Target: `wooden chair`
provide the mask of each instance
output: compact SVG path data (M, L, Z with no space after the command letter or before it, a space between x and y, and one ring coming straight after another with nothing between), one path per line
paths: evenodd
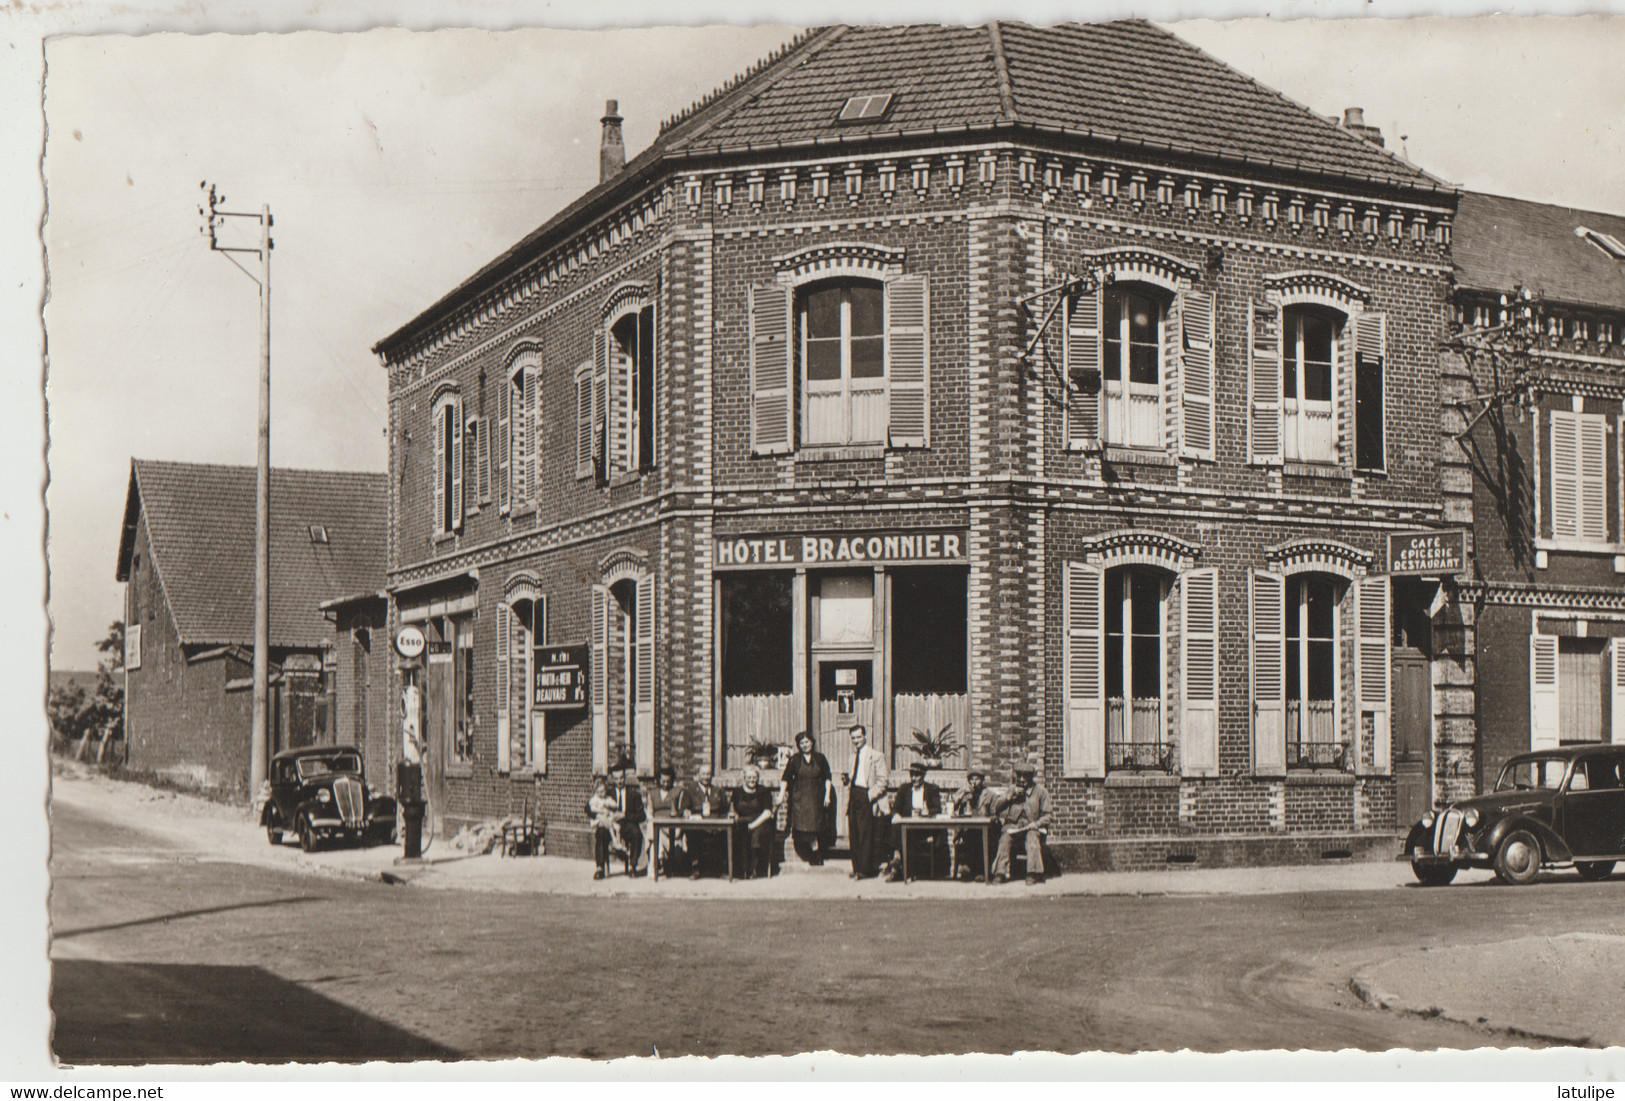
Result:
M540 855L545 834L545 822L538 811L534 810L531 800L527 795L518 821L509 821L503 825L501 844L501 856Z

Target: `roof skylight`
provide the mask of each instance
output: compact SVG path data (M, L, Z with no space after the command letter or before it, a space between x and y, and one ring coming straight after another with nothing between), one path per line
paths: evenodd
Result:
M1581 226L1575 228L1575 235L1591 242L1615 260L1625 261L1625 244L1612 235Z
M842 123L872 122L881 119L890 108L893 98L892 92L883 94L859 95L850 97L843 106L836 121Z

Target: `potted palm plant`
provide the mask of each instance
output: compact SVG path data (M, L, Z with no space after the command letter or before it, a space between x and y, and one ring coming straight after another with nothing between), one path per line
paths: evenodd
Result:
M935 732L915 730L911 733L916 742L906 747L916 754L920 762L931 768L941 768L947 759L958 754L962 749L951 737L952 724L948 723Z

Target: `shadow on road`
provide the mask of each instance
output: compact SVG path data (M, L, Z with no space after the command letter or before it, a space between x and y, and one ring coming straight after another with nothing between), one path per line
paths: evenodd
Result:
M52 939L65 939L78 936L146 925L166 923L182 919L233 911L291 904L324 901L322 896L306 896L241 903L174 912L150 917L120 922L52 932Z
M178 964L117 963L69 959L53 961L52 1009L55 1019L52 1047L59 1061L72 1064L99 1064L249 1062L360 1062L372 1060L458 1059L459 1053L255 967Z

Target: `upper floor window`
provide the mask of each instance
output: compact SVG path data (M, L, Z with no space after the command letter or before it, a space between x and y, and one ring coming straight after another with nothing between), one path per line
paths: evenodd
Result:
M1163 297L1138 286L1113 285L1105 291L1103 322L1103 430L1105 443L1133 447L1163 447L1163 332L1166 308Z
M501 508L521 508L537 499L541 472L540 446L542 413L540 354L533 350L525 350L510 362L499 400L497 452L499 456L497 478Z
M617 474L652 470L656 456L656 403L658 382L654 306L635 306L610 312L603 327L593 333L594 349L592 367L577 376L577 478L595 476L603 482Z
M807 283L796 289L779 282L750 290L752 428L751 447L755 454L789 453L796 447L798 430L802 447L837 447L853 445L926 446L929 434L929 296L926 276L897 276L889 279L843 278ZM799 404L801 417L792 416Z
M1342 336L1342 317L1328 310L1307 306L1287 307L1283 315L1284 349L1282 375L1284 437L1284 454L1287 461L1332 462L1336 457L1334 447L1333 378L1338 344Z
M803 288L797 299L800 373L805 387L803 441L810 446L884 442L887 428L885 369L884 296L881 283L864 281L836 281Z
M1608 513L1608 419L1604 414L1553 410L1549 413L1550 527L1552 538L1588 542L1608 542ZM1616 465L1614 485L1618 484L1619 475Z
M464 512L463 490L464 474L463 442L464 434L461 398L453 391L437 399L432 408L431 429L434 443L433 500L434 534L438 536L460 531Z

